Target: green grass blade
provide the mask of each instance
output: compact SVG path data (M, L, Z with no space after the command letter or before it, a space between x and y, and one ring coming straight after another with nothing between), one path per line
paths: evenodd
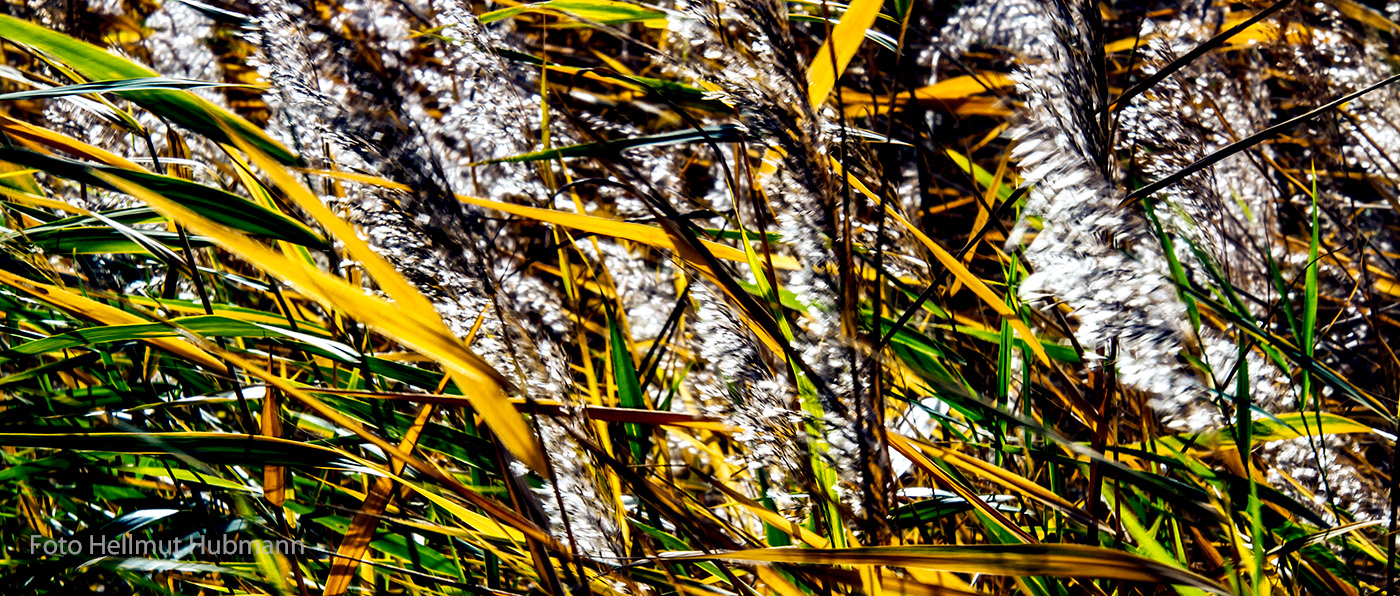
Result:
M297 164L300 160L296 155L246 120L186 91L177 89L134 89L114 92L119 96L217 142L231 143L228 130L287 164ZM52 56L90 80L109 82L125 79L148 79L160 76L151 70L110 53L98 47L8 15L0 15L0 36L35 48Z
M262 237L281 240L315 248L327 248L329 244L307 226L289 217L224 190L169 176L98 165L41 154L25 150L0 148L0 160L35 169L75 181L117 192L121 191L96 173L113 175L137 184L166 197L218 223L233 229Z
M116 93L134 91L163 90L179 90L228 87L257 88L249 85L222 83L195 80L160 77L143 77L110 81L99 81L27 91L0 94L0 101L14 101L64 97L100 93Z
M620 405L625 408L638 409L649 409L642 391L633 358L625 338L614 317L610 313L608 319L610 356ZM648 431L642 425L633 423L624 423L624 429L633 463L639 465L644 464L646 460Z
M514 6L497 10L480 15L479 20L485 24L513 17L527 12L546 11L578 16L586 20L608 25L613 25L634 22L663 20L667 17L666 13L632 4L610 0L547 0L547 1Z

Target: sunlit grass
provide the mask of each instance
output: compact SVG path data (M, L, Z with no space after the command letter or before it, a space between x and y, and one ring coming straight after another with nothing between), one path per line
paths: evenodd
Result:
M1199 429L1162 424L1161 396L1120 379L1134 337L1084 347L1074 331L1083 312L1024 290L1034 267L1019 244L1069 222L1041 222L1004 134L1023 106L1003 47L969 53L936 84L913 86L899 76L914 36L933 35L911 2L787 3L787 20L745 4L731 35L789 35L748 89L726 78L734 54L690 55L667 31L699 26L692 13L606 0L553 0L539 4L471 7L486 22L513 28L490 49L447 24L446 2L416 18L396 57L421 63L386 66L370 28L339 3L296 16L317 34L290 42L335 45L365 80L301 73L316 93L382 91L384 106L288 106L293 91L256 79L246 56L267 50L237 34L248 14L200 4L228 81L193 81L142 63L143 6L95 31L0 16L8 68L0 103L0 198L5 216L0 263L0 483L3 593L188 593L639 594L717 596L1020 594L1367 594L1386 587L1394 561L1384 493L1341 502L1327 479L1338 469L1386 488L1396 425L1392 319L1379 304L1400 294L1382 240L1387 228L1345 218L1338 195L1362 189L1304 159L1305 136L1270 138L1268 170L1309 197L1310 211L1288 211L1256 264L1180 228L1192 215L1163 194L1125 203L1123 217L1139 225L1154 250L1183 321L1141 321L1144 336L1170 326L1185 341L1164 346L1219 414ZM567 134L494 130L529 150L480 156L425 132L425 121L472 128L467 106L538 109L529 121ZM410 88L394 76L451 67L446 48L488 57L501 72L449 72L446 82L514 85L510 99ZM1128 89L1142 67L1133 38L1106 39L1104 92ZM1201 53L1225 61L1259 41L1287 48L1308 40L1244 25ZM177 552L92 552L97 538L206 546ZM1312 467L1284 467L1267 455L1285 444L1309 450ZM283 547L231 554L206 547L228 537ZM1394 29L1375 12L1342 3L1357 28ZM1339 320L1365 316L1376 345L1355 343ZM433 95L423 111L395 111L389 93ZM1100 35L1127 36L1132 20L1107 9ZM279 109L328 119L290 124L265 117ZM1265 390L1294 396L1283 408L1255 401ZM1267 6L1238 2L1226 27ZM404 147L362 147L388 129ZM1112 149L1137 189L1151 182ZM1259 387L1260 370L1275 371L1288 387ZM1259 295L1248 268L1267 272ZM1315 107L1341 93L1293 101ZM1225 361L1202 345L1229 345Z

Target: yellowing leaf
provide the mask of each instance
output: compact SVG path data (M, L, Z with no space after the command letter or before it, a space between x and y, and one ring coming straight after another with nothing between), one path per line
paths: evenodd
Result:
M488 514L489 518L473 512L444 497L405 479L400 475L348 452L319 448L354 461L377 475L391 478L414 490L459 518L472 524L480 532L500 537L511 537L501 526L516 529L519 534L544 543L559 551L565 550L540 528L498 502L483 496L465 486L432 464L405 452L383 438L369 431L353 419L314 397L301 387L285 378L271 373L258 364L211 344L206 344L207 349L227 359L229 363L294 398L317 414L362 438L379 448L388 456L399 461L430 478L439 485L447 488ZM260 441L277 442L300 446L306 444L284 439L257 437Z
M364 554L368 549L376 528L393 494L393 481L386 477L377 477L374 481L360 508L342 539L322 596L338 596L347 590ZM416 446L422 431L435 409L432 404L425 404L420 410L415 420L400 440L399 449L410 454ZM394 474L401 474L407 462L395 458L389 467Z
M969 457L955 451L943 449L923 443L916 443L916 447L969 474L980 476L1000 485L1063 511L1080 514L1082 518L1090 517L1068 501L1051 491L1034 482L1007 469L975 458Z
M590 233L623 239L659 248L680 252L671 236L662 229L652 226L614 220L601 217L517 205L464 196L457 196L463 202ZM701 243L717 258L738 262L747 262L747 257L743 251L723 244L701 239ZM795 269L799 267L793 259L774 256L774 267L782 269Z
M1013 81L1008 75L994 72L982 72L975 76L967 75L946 79L934 84L917 89L912 92L902 92L891 97L884 95L873 95L853 90L842 90L841 97L848 110L862 106L875 106L878 110L862 112L872 114L882 114L888 111L892 105L903 105L912 101L917 103L928 102L947 102L962 99L1015 85Z
M912 442L897 433L887 433L887 438L891 447L947 487L997 525L1024 543L1036 543L1034 536L1016 524L999 511L989 505L961 481L948 474L917 450Z
M813 56L808 72L808 98L814 109L824 103L838 79L865 39L866 32L873 24L878 15L883 4L882 0L853 0L839 22L832 30L831 35Z
M321 201L299 183L279 164L268 155L235 137L235 144L292 200L330 233L344 244L346 252L355 259L406 315L428 321L441 321L432 303L403 278L395 268L359 238L352 226L332 213Z
M489 23L516 16L524 12L541 11L557 12L604 24L619 24L631 22L641 22L649 26L665 26L666 13L633 4L611 0L546 0L546 1L519 5L497 10L483 14L479 17L482 23Z
M1256 444L1295 439L1310 435L1319 436L1341 434L1374 433L1375 429L1340 415L1327 413L1291 412L1253 421L1252 437ZM1185 450L1210 452L1237 449L1232 426L1221 429L1207 430L1202 432L1167 436L1155 440L1156 452L1163 455ZM1137 449L1147 449L1148 445L1137 443L1129 447Z
M0 269L0 282L79 317L108 325L125 325L144 324L152 322L130 313L80 295L61 287L31 281ZM150 338L143 341L216 372L224 372L227 367L220 361L199 348L182 339L168 338Z
M472 197L457 195L458 200L470 204L589 233L618 238L662 249L678 251L671 236L661 229L654 226L621 221L600 217L493 201ZM333 172L321 170L302 170L316 175L347 180L406 192L410 190L407 186L381 178L347 172ZM718 258L736 262L748 262L744 251L727 245L701 239L701 243ZM791 257L773 256L773 266L779 269L796 269L800 266Z
M342 311L374 327L399 342L438 361L453 375L474 407L508 450L533 469L545 470L544 455L531 432L504 394L504 379L447 330L439 318L425 319L415 318L385 301L368 295L360 288L305 263L294 261L254 241L245 235L209 220L178 204L136 184L102 173L97 174L124 192L144 201L158 211L300 289L329 309Z
M72 155L112 166L139 171L146 171L142 167L116 154L57 132L31 125L5 116L0 115L0 129L12 137L23 142L41 145L66 152Z
M982 280L970 271L954 256L905 218L896 209L888 209L885 213L907 230L926 247L929 251L954 277L977 295L985 304L1004 317L1042 363L1049 364L1049 358L1043 347L1030 329L1006 303L1004 299L988 288ZM881 204L881 199L853 175L846 174L836 160L832 158L831 165L838 175L845 175L853 188L877 204Z
M742 304L738 297L731 294L696 248L684 242L677 242L678 235L659 228L598 217L523 206L458 195L458 200L471 204L582 231L615 237L674 251L677 257L687 263L716 284L733 303ZM316 170L311 173L401 190L408 190L406 186L379 178L357 174ZM742 313L744 322L769 349L778 354L785 353L782 343L747 313ZM742 250L698 238L700 243L717 258L747 263L747 256ZM773 267L795 269L800 266L790 257L773 256Z
M1042 576L1110 579L1184 585L1223 595L1232 594L1228 589L1205 577L1186 570L1121 551L1092 546L1065 544L1014 544L1010 545L923 546L888 546L838 549L790 548L771 548L709 553L674 552L661 554L660 559L668 561L723 560L753 562L834 565L874 565L921 568L962 573L1017 576Z

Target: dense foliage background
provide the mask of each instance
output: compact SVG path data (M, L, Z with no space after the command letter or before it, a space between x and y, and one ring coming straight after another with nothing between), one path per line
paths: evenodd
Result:
M636 594L724 596L1027 594L1389 594L1395 570L1393 465L1400 359L1395 356L1400 99L1393 88L1398 6L1349 2L785 0L461 2L457 0L39 0L7 3L0 19L0 396L0 591L6 594ZM231 553L210 546L233 538L281 548ZM172 552L134 552L136 540L186 546Z

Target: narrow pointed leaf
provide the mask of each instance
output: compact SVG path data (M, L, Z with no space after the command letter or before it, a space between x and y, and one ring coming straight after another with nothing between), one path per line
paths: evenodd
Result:
M246 140L285 163L291 164L300 161L296 155L243 118L231 113L188 91L175 89L136 89L115 92L121 97L218 142L230 142L233 135ZM0 14L0 36L35 48L51 55L88 79L111 82L122 79L146 79L158 77L158 73L110 53L98 47L14 17Z
M404 315L404 311L308 264L290 259L229 228L220 225L148 189L109 175L103 175L106 181L142 200L174 220L208 237L263 269L297 287L329 308L347 313L379 329L389 336L444 365L457 379L474 407L510 451L533 469L545 470L544 455L533 434L504 395L508 382L452 335L436 316L427 319Z
M1094 578L1184 585L1223 595L1232 594L1224 586L1192 572L1121 551L1081 545L1057 544L1013 544L1005 545L932 546L896 546L838 549L776 548L708 553L677 552L662 554L661 560L727 560L748 562L835 565L875 565L920 568L954 572L995 575Z

